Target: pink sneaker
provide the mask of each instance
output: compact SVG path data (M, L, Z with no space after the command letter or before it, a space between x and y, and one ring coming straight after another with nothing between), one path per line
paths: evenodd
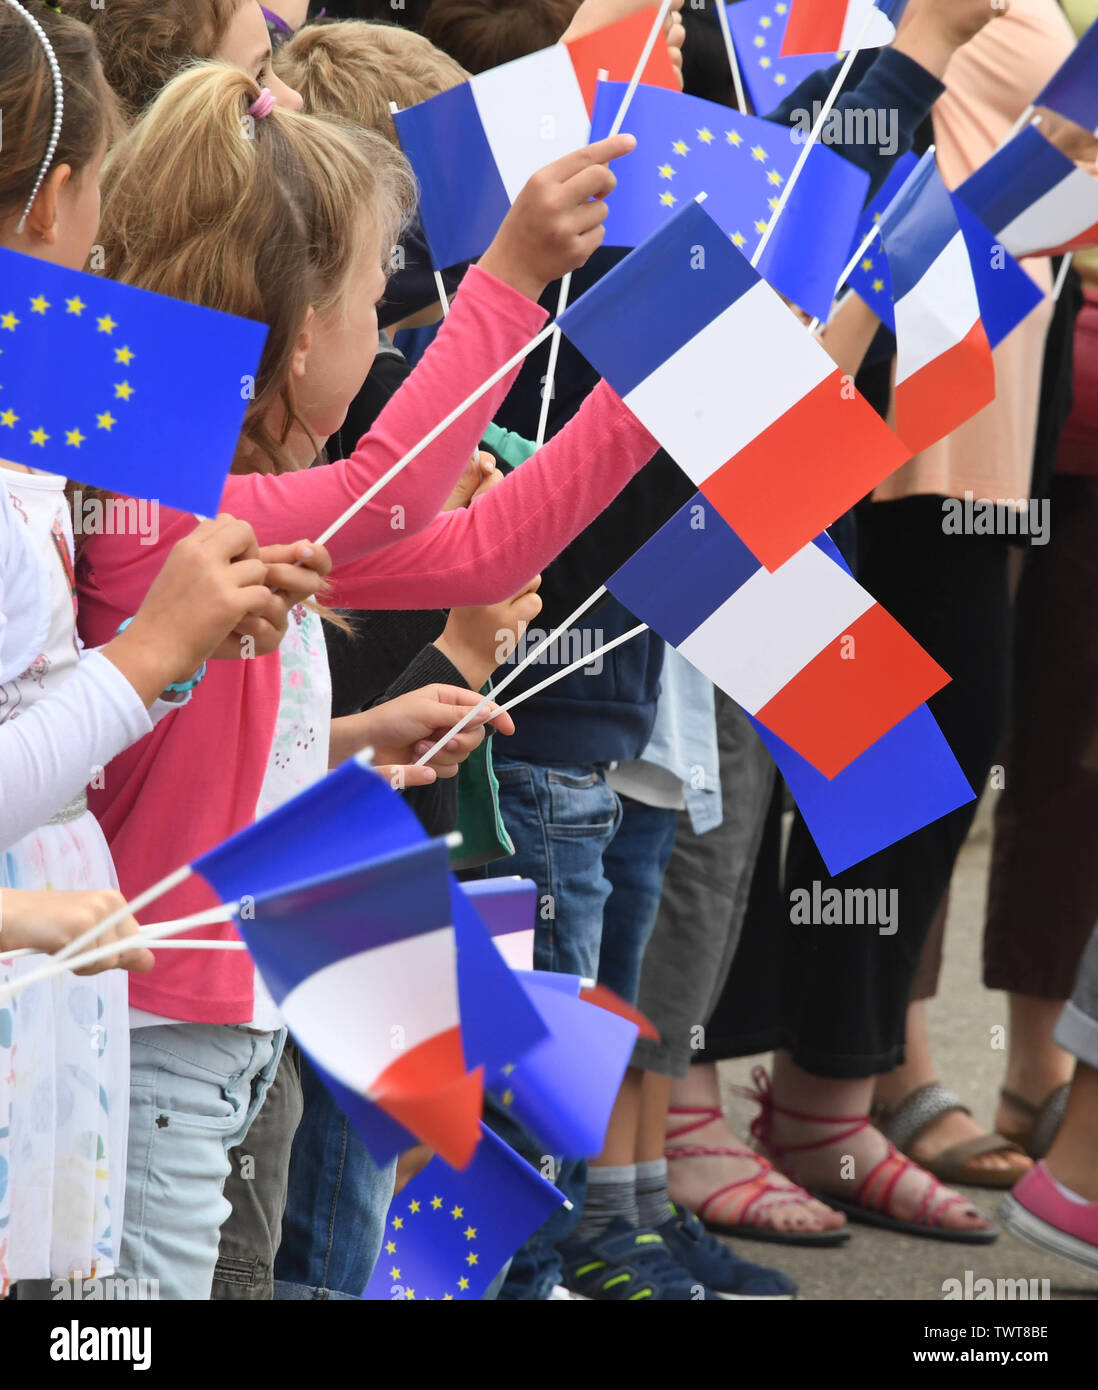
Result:
M1002 1220L1012 1233L1031 1244L1060 1255L1094 1274L1098 1274L1098 1203L1073 1200L1063 1194L1041 1160L1022 1178L1004 1200L1001 1210Z

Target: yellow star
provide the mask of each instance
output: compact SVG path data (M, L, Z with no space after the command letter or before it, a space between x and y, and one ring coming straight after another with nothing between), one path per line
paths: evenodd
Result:
M873 280L872 286L873 290L878 293L882 292L884 288L884 282L880 279Z
M872 259L867 257L862 262L862 270L868 273L873 267L874 263Z
M409 1209L412 1214L419 1213L421 1204L418 1200L412 1200L409 1204Z
M433 1210L438 1210L443 1206L443 1202L441 1198L437 1196L434 1196L431 1201L431 1206Z
M765 233L768 223L760 220L755 222L755 230L761 235Z
M707 145L713 142L714 137L711 131L707 128L703 128L697 131L697 135L700 141Z
M883 213L878 212L874 214L873 220L875 224L880 222Z
M515 1064L507 1063L502 1069L503 1074L507 1076L511 1075L515 1069Z
M128 382L124 380L123 382L115 384L114 388L116 399L120 399L128 401L134 393L134 388L132 388Z
M512 1105L514 1098L513 1091L509 1087L502 1095L501 1099L503 1104L508 1107Z
M457 1281L459 1290L464 1291L468 1290L469 1286L469 1279L462 1277Z
M768 57L765 56L760 59L760 67L765 70L768 70L772 65L772 60Z
M415 1297L415 1292L413 1288L408 1288L405 1293L405 1297L407 1301L414 1301Z
M395 1217L391 1223L394 1229L399 1230L403 1227L403 1217Z
M784 181L783 178L775 168L767 172L767 180L774 186L781 186Z
M455 1206L450 1213L455 1220L459 1219L464 1215L463 1208L459 1207L455 1205Z
M112 333L117 324L108 314L97 318L97 331L109 334Z
M746 239L741 232L737 232L732 235L731 239L734 245L738 248L742 248L746 243Z
M398 1267L395 1266L390 1269L390 1277L395 1280L400 1278L401 1272Z
M32 312L45 316L46 312L51 306L42 294L30 299L31 308Z
M453 1295L448 1292L443 1295L443 1301L453 1301Z
M386 1253L391 1255L395 1253L397 1248L395 1242L390 1241L387 1242L385 1247Z
M775 5L775 13L783 17L787 12L788 8L787 4L783 3L779 3Z
M476 1229L469 1226L464 1231L465 1238L470 1240L475 1239L477 1234Z
M78 428L72 430L66 431L66 445L70 445L79 448L86 437L81 432Z
M109 432L117 421L108 411L97 415L97 428L105 429Z
M766 40L764 36L759 35L754 38L753 42L756 47L761 48L766 46Z
M474 1252L470 1252L465 1258L470 1267L475 1266L478 1262L478 1255Z
M660 195L659 200L663 206L670 208L678 201L675 197L669 190Z
M668 164L664 164L659 167L658 172L661 178L669 180L673 178L676 171Z
M777 209L780 199L773 197L767 200L767 205L772 211Z
M672 148L675 153L681 155L687 155L689 148L684 141L679 140L674 142L673 143Z
M11 408L0 413L0 424L12 428L19 418Z
M760 27L765 28L771 27L772 23L771 19L767 16L760 17Z
M80 316L87 306L77 295L70 298L66 298L66 313Z
M135 354L126 346L114 350L116 362L127 366L134 360Z
M742 145L743 139L742 134L735 130L731 130L725 133L728 143L738 148Z
M768 157L766 152L761 146L757 145L751 149L752 158L760 162L765 162Z
M15 314L10 311L0 316L0 328L14 332L16 327L21 321L17 318Z
M30 432L30 439L32 444L42 447L44 447L45 442L51 437L40 427Z
M786 84L787 78L784 73L775 74L774 81L776 85L781 86Z

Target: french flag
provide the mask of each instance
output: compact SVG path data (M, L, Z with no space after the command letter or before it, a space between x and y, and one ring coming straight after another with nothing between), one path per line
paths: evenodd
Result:
M1050 143L1035 126L1028 127L998 151L956 190L956 194L985 224L1015 257L1058 255L1098 245L1098 171L1088 172Z
M691 201L572 305L560 318L559 327L618 394L764 564L775 570L903 463L911 454L859 395L826 352L739 251L700 203Z
M895 26L885 12L871 0L791 0L789 17L781 50L780 57L848 51L856 45L861 49L870 49L890 44L895 37Z
M1094 133L1098 133L1098 20L1085 33L1069 57L1034 101L1035 106L1048 108Z
M537 902L537 885L531 880L515 877L464 881L460 886L476 911L499 953L513 970L532 970Z
M467 1073L463 1048L456 947L446 842L438 839L387 854L348 874L308 882L255 899L253 917L239 919L239 930L279 1009L303 1050L342 1085L365 1097L456 1166L469 1162L478 1139L483 1089L483 1069Z
M607 581L608 589L625 605L761 723L827 778L833 778L950 678L829 553L826 539L808 545L773 572L765 570L727 524L700 494L689 503Z
M880 235L888 261L893 288L897 360L895 390L896 432L913 453L928 448L995 399L994 363L983 322L967 244L949 194L939 174L933 152L927 152L880 220Z

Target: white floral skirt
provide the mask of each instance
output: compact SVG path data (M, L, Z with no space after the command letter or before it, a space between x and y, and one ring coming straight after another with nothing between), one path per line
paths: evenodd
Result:
M8 1284L19 1279L104 1275L112 1272L121 1236L129 1103L129 1045L126 974L118 970L91 977L65 976L27 989L0 1008L0 1297ZM64 824L43 826L0 855L0 886L28 891L117 887L113 864L98 822L87 812ZM6 981L41 967L49 957L38 955L0 964L0 980Z

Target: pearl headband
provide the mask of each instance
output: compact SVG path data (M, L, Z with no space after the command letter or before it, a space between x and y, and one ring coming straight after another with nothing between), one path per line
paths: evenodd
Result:
M37 20L16 0L7 0L8 4L22 16L31 27L42 44L51 71L54 94L54 115L50 139L32 191L16 229L16 233L22 233L29 213L51 166L59 140L63 117L63 84L61 71L54 51L45 32Z

